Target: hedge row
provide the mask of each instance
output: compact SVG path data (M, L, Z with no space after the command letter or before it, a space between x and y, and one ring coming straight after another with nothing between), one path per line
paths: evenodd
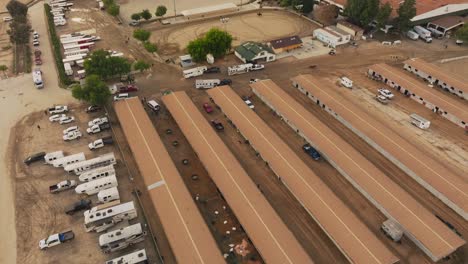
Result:
M55 60L58 71L60 83L63 85L68 86L74 82L66 75L63 63L61 51L61 44L56 32L54 23L53 16L50 11L51 11L51 7L47 4L44 4L45 8L46 16L47 16L49 32L53 50Z

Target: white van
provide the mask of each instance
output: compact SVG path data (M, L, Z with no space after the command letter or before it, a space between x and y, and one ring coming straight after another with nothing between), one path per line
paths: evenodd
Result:
M120 199L119 191L118 191L117 187L113 187L111 188L99 191L97 195L99 203L107 203L113 201L119 201Z
M46 154L44 157L44 159L47 164L51 164L56 160L64 157L64 155L63 151L54 151L56 152L51 152Z
M206 79L204 80L196 80L195 83L195 88L198 89L208 89L213 88L219 85L220 85L221 81L218 79Z
M346 77L341 77L340 80L341 85L347 88L348 88L352 89L353 85L353 81Z
M114 101L118 101L126 99L130 97L128 93L119 93L121 94L116 94L118 95L114 96Z
M407 37L413 40L417 40L419 39L419 35L415 32L411 30L409 30L409 32L408 30L406 34L407 36Z
M412 124L421 129L428 129L430 126L430 121L416 114L411 114L410 116L410 120L411 124Z
M93 195L98 193L99 191L119 186L115 175L111 176L102 178L92 181L80 184L75 189L76 194L81 194L85 193L88 195Z
M147 101L147 104L149 108L156 112L160 110L160 105L154 100L151 100Z

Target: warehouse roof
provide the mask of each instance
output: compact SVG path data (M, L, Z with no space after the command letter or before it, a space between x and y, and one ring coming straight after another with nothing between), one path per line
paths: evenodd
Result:
M235 48L235 51L240 54L242 58L246 59L246 61L250 61L252 60L262 52L265 51L272 53L274 52L267 46L263 44L255 42L249 41L250 42L246 42Z
M288 187L319 225L351 263L394 263L398 260L333 192L294 152L255 112L251 110L229 86L222 86L207 91L221 109L236 126L245 138L249 140L249 144L267 161L270 167L275 173Z
M405 233L409 234L422 244L423 248L427 249L432 259L436 261L452 253L466 243L428 210L421 206L418 202L355 149L335 132L302 106L287 93L270 80L264 80L251 85L257 95L268 105L280 114L284 120L299 130L305 139L323 153L345 177L388 217L395 220L405 229Z
M300 37L298 36L293 36L291 37L287 37L274 40L270 41L271 46L275 49L278 49L291 46L294 45L302 44L303 43Z
M182 179L148 116L138 98L138 96L115 103L115 110L144 182L147 187L147 191L161 222L170 245L178 263L198 263L202 264L225 263L218 247Z
M190 99L185 92L175 92L162 97L166 106L202 162L218 188L252 241L266 263L276 263L280 264L291 263L312 263L311 259L259 190L256 185L245 171L237 160Z
M455 99L430 89L425 85L420 83L416 80L412 78L406 76L402 70L398 70L388 65L384 64L377 64L370 67L369 68L380 75L384 76L394 82L427 101L441 108L467 123L468 123L468 110L466 106L461 102Z
M468 183L462 179L462 176L457 175L442 165L440 161L430 156L421 150L392 130L383 123L371 117L368 113L344 98L333 91L332 85L321 79L318 79L310 75L301 75L294 78L294 82L298 83L303 89L326 105L347 122L350 126L359 131L390 155L398 160L398 162L415 174L412 177L430 192L436 192L437 197L442 196L441 200L446 203L466 220L468 220Z
M468 94L468 80L462 77L437 66L431 63L429 63L421 59L417 58L413 58L405 61L404 63L432 76L439 80L444 82L449 85L456 88L464 93Z

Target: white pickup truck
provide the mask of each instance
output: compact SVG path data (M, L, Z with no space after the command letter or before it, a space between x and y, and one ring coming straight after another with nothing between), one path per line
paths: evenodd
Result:
M102 118L97 118L92 120L88 122L88 126L91 127L95 125L100 125L104 123L108 123L109 122L107 117L100 117Z
M65 180L53 185L49 186L49 189L50 193L56 193L70 189L76 186L77 186L77 182L74 180Z
M64 113L68 111L68 107L64 105L65 106L56 105L58 106L56 106L49 108L48 109L48 113L51 114L59 114Z
M105 137L94 141L90 143L89 144L88 146L90 150L93 150L104 147L106 145L112 144L113 142L113 140L111 136L107 137Z
M72 230L71 230L51 235L47 238L39 241L39 248L42 250L70 241L74 239L74 234Z

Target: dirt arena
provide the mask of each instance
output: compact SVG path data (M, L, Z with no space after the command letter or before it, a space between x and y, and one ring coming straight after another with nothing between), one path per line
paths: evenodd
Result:
M146 28L153 31L151 41L157 43L159 47L159 53L162 55L171 55L183 51L189 42L197 37L202 35L215 26L225 30L234 36L233 46L236 46L245 41L257 41L261 42L283 37L296 35L303 36L311 35L313 31L318 26L296 15L283 11L263 11L262 16L258 16L255 12L230 17L229 21L224 24L217 18L199 22L155 28L151 24Z

